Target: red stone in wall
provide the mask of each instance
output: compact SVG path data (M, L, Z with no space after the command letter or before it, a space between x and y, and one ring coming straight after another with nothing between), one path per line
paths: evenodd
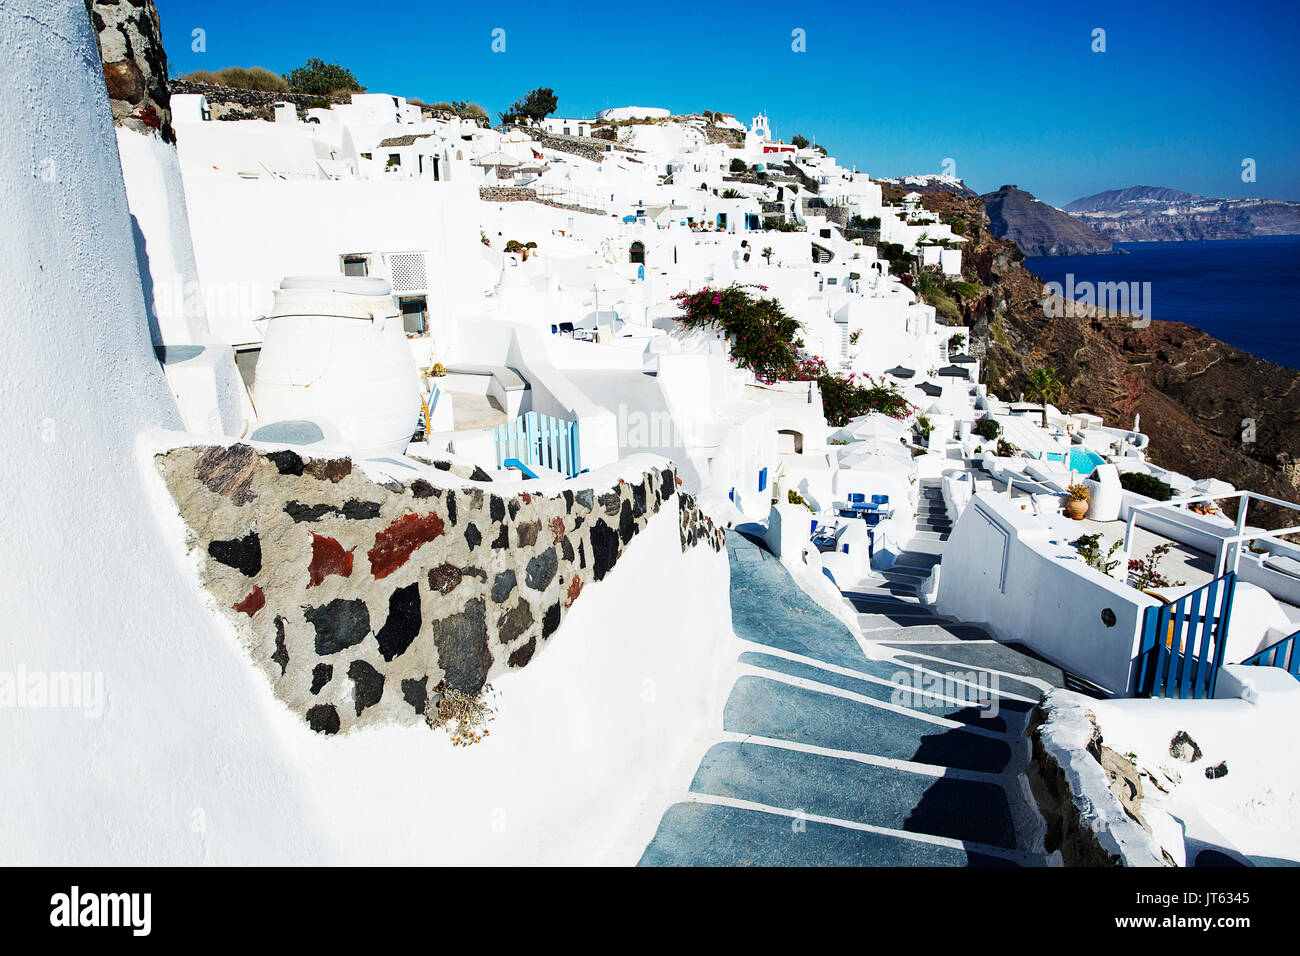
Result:
M336 539L312 533L312 558L308 569L310 581L308 587L319 585L329 574L337 574L349 578L353 569L353 555L351 551L345 550Z
M432 514L425 515L407 514L396 520L386 529L377 534L374 546L368 553L372 574L377 579L382 579L400 568L417 548L441 535L444 529L444 522L438 515Z
M570 607L574 602L581 592L583 588L583 582L579 576L574 575L567 590L567 596L566 607Z
M245 613L252 617L266 605L266 597L260 587L255 585L250 593L242 600L233 606L234 610Z

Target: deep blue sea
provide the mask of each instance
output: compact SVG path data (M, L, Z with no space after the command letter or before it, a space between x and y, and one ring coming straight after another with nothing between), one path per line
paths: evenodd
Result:
M1156 320L1182 321L1251 354L1293 369L1300 369L1300 236L1271 236L1240 240L1117 243L1127 254L1061 257L1031 257L1026 260L1027 268L1047 282L1065 283L1067 274L1073 274L1075 282L1151 282L1151 317Z

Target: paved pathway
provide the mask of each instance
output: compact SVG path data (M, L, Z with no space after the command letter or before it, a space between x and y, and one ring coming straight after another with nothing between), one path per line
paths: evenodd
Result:
M687 793L666 811L640 862L648 865L1042 865L1042 821L1029 801L1022 774L1029 748L1023 733L1028 712L1048 687L1065 683L1067 675L1028 654L990 640L979 628L942 621L917 601L914 590L941 556L946 531L925 530L889 573L874 574L846 593L859 613L860 637L807 597L773 556L735 531L728 533L734 630L748 645L738 660L745 670L732 687L717 740L705 754Z

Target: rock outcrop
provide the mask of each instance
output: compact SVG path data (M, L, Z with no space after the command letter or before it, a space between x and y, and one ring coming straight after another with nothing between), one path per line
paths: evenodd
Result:
M1013 185L1004 185L998 191L981 196L993 235L1016 243L1026 256L1057 256L1103 254L1113 252L1113 242L1090 227Z
M1114 241L1165 241L1231 239L1268 235L1300 235L1300 202L1265 199L1214 199L1164 187L1137 186L1119 190L1111 190L1077 200L1063 207L1067 213Z

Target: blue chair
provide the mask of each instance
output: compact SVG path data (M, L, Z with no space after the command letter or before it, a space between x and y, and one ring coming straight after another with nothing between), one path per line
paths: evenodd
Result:
M871 499L873 504L881 505L882 504L888 504L890 496L882 494L873 494Z

